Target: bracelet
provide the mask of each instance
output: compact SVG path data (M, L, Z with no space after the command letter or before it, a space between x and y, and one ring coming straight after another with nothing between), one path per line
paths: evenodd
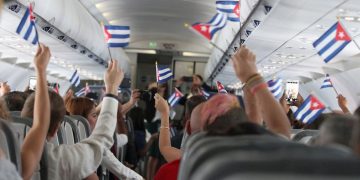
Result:
M268 87L267 84L268 83L263 82L261 83L256 85L250 89L250 91L253 95L257 92L262 89L264 89Z
M266 81L260 76L258 76L258 77L254 79L249 83L245 84L242 88L243 90L247 87L250 89L252 89L252 87L258 84L263 83Z
M160 129L171 129L167 126L160 126Z
M242 88L243 89L254 81L255 81L260 78L262 78L260 74L257 73L253 75L248 78L245 82Z

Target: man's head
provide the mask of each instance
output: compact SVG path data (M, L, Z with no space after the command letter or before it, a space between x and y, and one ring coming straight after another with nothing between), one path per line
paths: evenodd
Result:
M47 91L49 92L50 104L50 126L48 132L48 137L52 137L56 134L59 127L64 118L66 112L64 102L61 96L56 93L57 92L51 91ZM21 115L23 117L33 118L34 111L35 97L35 93L34 93L29 96L24 105Z
M23 108L25 102L28 96L29 95L23 92L17 91L11 91L13 92L6 93L3 97L8 107L9 111L21 111Z
M338 144L343 145L349 147L351 147L351 142L352 130L356 121L356 120L353 116L345 115L334 115L326 120L320 127L320 131L319 135L316 140L316 144L321 145Z

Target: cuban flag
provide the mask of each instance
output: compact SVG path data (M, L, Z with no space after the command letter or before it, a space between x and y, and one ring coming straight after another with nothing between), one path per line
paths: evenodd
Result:
M108 45L108 47L116 48L121 47L125 47L129 45L130 39L130 27L128 26L122 26L108 25L104 25L104 28L103 28L106 41Z
M183 94L176 88L175 87L175 92L169 97L168 102L170 105L170 107L174 107L179 101L183 96Z
M222 84L218 81L217 80L217 85L218 93L228 93L223 85L224 84Z
M85 96L87 96L85 95L91 92L91 90L90 88L87 83L86 86L81 89L77 92L75 94L76 97Z
M333 87L329 74L326 74L325 80L324 80L322 85L320 89L329 88Z
M296 119L301 121L306 124L310 124L325 110L325 106L315 97L312 95L310 95L298 109L294 114L294 115Z
M173 77L173 74L170 68L168 67L166 67L160 66L156 64L156 68L157 80L158 83L164 83L166 82Z
M221 1L216 1L216 8L219 13L223 13L227 14L227 20L234 22L240 22L240 4L239 0L223 0Z
M284 92L283 86L282 81L283 83L283 80L278 78L279 79L270 80L267 82L268 86L268 87L270 91L273 95L276 98L274 99L280 100L280 99L282 96Z
M38 35L35 23L35 18L33 14L33 10L31 4L26 10L26 11L17 28L16 33L20 35L24 39L27 41L29 41L34 45L38 44Z
M325 59L323 60L327 63L331 60L339 53L351 42L351 38L350 37L343 27L340 22L337 22L329 29L318 39L313 43L314 48L317 50L319 55Z
M209 22L205 23L196 23L192 25L192 28L202 35L206 37L208 40L212 40L212 37L213 39L215 33L225 27L227 20L227 15L222 13L217 13Z
M69 81L70 81L70 83L76 87L80 84L80 77L77 70L75 70L75 71L72 75Z

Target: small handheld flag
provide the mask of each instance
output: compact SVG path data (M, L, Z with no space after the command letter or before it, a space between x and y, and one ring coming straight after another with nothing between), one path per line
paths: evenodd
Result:
M164 83L166 82L173 77L173 74L170 68L169 67L161 66L156 63L156 68L157 82L160 83Z
M85 87L84 87L77 92L75 94L76 97L85 96L87 96L85 95L91 92L90 86L89 88L88 84L86 84Z
M239 0L219 0L221 1L216 1L216 8L219 13L223 13L227 14L227 20L234 22L240 22L240 5Z
M175 88L175 92L169 97L168 102L170 105L170 107L174 107L179 101L183 95L177 88Z
M294 114L294 115L296 119L301 121L306 124L311 124L325 109L325 108L324 104L319 101L315 96L311 95L309 95L309 96L298 109Z
M80 84L80 77L77 71L77 69L72 75L69 81L70 81L70 83L76 87Z
M205 23L196 23L192 25L192 28L205 37L209 40L213 40L211 39L213 38L215 33L225 27L227 20L227 15L222 13L217 13L209 22Z
M319 55L325 59L323 60L327 63L331 60L338 54L351 42L351 38L350 37L343 27L339 21L332 26L318 39L313 43L313 47L317 50Z
M24 39L31 42L34 45L38 44L39 40L38 34L35 23L35 18L33 14L32 6L30 5L26 10L24 15L20 22L20 23L17 28L16 33L20 35Z
M108 45L108 47L112 48L125 47L129 45L130 39L130 27L128 26L122 26L108 25L104 25L103 29L105 37L105 39Z
M269 89L272 94L274 95L275 99L280 100L281 96L282 97L284 89L283 90L282 79L273 79L275 80L271 80L267 82L268 86Z
M329 74L326 74L325 80L324 80L322 85L320 89L329 88L333 87Z
M218 81L217 80L217 85L218 93L228 93L225 89L225 87Z

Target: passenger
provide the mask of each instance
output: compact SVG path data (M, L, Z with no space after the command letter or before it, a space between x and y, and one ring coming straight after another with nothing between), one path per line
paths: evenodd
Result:
M73 145L63 145L57 146L50 143L46 143L48 166L48 177L55 179L83 179L93 174L101 163L105 164L104 166L109 167L111 166L110 170L114 169L118 170L116 175L121 178L143 179L137 174L123 165L116 159L116 161L108 157L112 154L109 150L113 143L113 135L116 125L116 114L118 109L117 90L124 76L123 72L117 67L118 62L114 60L109 62L109 66L105 74L104 80L107 91L102 104L102 109L92 134L87 138ZM65 107L63 99L57 94L55 92L49 91L51 102L47 104L43 103L47 108L51 106L51 119L49 112L48 115L47 122L51 121L49 129L49 124L46 129L44 126L41 130L46 131L47 139L49 140L54 137L65 115ZM26 102L21 116L32 117L32 113L34 105L34 95L31 95ZM26 179L30 178L41 156L41 152L37 160L38 161L21 161L24 162L31 162L33 169L24 172ZM46 99L47 93L43 90L42 95L43 99ZM37 88L36 93L38 94L39 90L40 84ZM35 146L42 149L42 145L37 145ZM33 111L39 111L39 107ZM34 122L37 117L38 116L34 116ZM51 57L47 57L47 61ZM40 117L46 117L45 115Z
M7 93L2 97L5 100L8 107L9 111L20 111L22 110L26 100L28 96L28 94L24 92L17 91L13 91L8 93Z
M352 136L351 140L352 146L352 150L353 148L354 153L360 157L360 107L358 107L355 112L354 115L355 113L356 120L354 124Z
M1 97L7 93L9 93L11 90L10 86L6 83L8 82L0 82L0 97Z
M161 123L159 141L159 146L161 154L162 154L167 162L170 162L180 158L182 153L180 149L172 147L171 144L170 136L170 132L168 128L170 128L168 118L167 119L163 118L161 118ZM187 101L185 113L185 124L189 124L188 122L190 118L191 113L196 106L207 100L202 96L193 96ZM161 113L162 114L166 114L169 113L165 111L165 109L158 109ZM155 96L156 103L161 98L157 93ZM162 108L159 102L159 106L156 105L157 108ZM163 98L161 102L165 101Z
M348 109L348 105L346 97L342 96L344 95L339 94L337 97L338 101L338 104L341 109L343 113L348 114L350 114L350 110Z
M0 99L0 119L7 120L11 119L10 118L10 114L5 101L1 98Z
M32 103L30 116L33 117L33 121L32 126L24 139L21 150L22 172L22 177L25 179L30 179L36 168L40 160L42 154L49 129L52 127L50 121L50 103L47 84L46 75L46 71L50 58L50 49L42 44L40 44L38 49L35 55L34 61L37 80L36 85L37 89L35 93L32 97L33 103Z
M316 145L329 146L348 152L351 152L351 137L353 132L352 130L355 124L356 120L355 118L349 115L334 115L326 120L320 127L319 135L316 138L315 143Z

